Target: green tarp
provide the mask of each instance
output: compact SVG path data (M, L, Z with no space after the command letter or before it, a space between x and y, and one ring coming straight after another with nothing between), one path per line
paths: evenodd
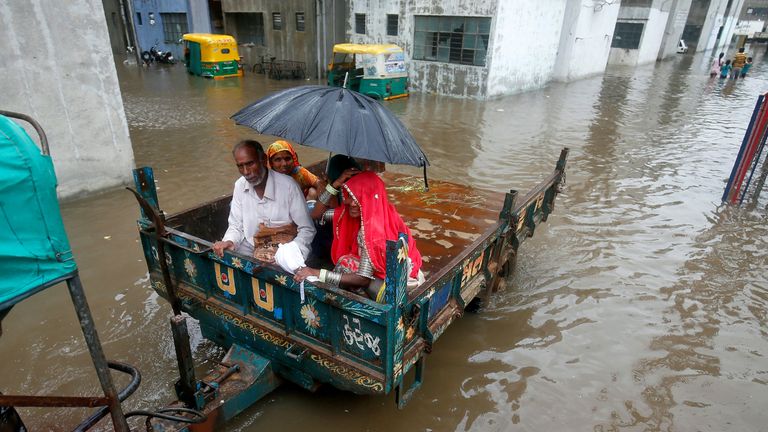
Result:
M73 272L77 269L63 225L56 193L57 182L51 158L42 154L36 145L23 129L9 118L0 115L0 311L47 287L53 281Z

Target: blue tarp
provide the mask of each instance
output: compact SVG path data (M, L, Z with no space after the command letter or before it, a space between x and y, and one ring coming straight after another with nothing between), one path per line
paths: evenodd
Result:
M23 129L9 118L0 115L0 311L48 286L51 282L73 273L77 269L65 231L56 194L57 182L51 158L42 154L36 145Z

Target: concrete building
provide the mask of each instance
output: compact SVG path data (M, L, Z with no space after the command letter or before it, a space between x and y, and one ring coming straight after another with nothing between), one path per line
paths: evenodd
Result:
M183 58L183 45L179 42L185 33L210 33L212 28L208 0L133 0L133 19L140 51L148 51L153 47L161 51L171 51L176 59Z
M768 0L745 0L744 4L741 10L735 30L735 34L745 35L751 38L757 32L764 32L766 29L766 22L768 22Z
M701 51L706 50L725 51L730 43L737 20L738 15L745 0L693 0L690 9L684 32L682 37L689 45L692 51Z
M134 162L128 128L114 64L104 12L101 0L69 0L65 2L53 2L45 0L28 0L24 1L0 1L0 50L3 54L3 60L0 64L0 79L1 109L28 114L38 120L47 133L51 153L59 183L58 192L61 197L68 197L129 183Z
M657 60L664 36L673 2L669 0L622 0L613 37L608 64L635 65L649 63Z
M663 60L671 56L678 55L678 42L682 39L687 47L689 41L683 40L683 34L687 20L691 5L691 0L673 0L669 7L669 13L666 27L657 58L657 60Z
M569 0L565 10L554 74L554 79L560 81L570 81L604 73L609 54L613 31L620 7L618 2L593 2L591 7L585 7L581 0Z
M133 49L134 41L132 31L129 23L129 12L126 7L128 3L124 3L119 0L102 0L113 55L122 57L127 52L129 48Z
M260 62L262 57L305 62L308 76L317 77L323 75L328 63L333 44L343 42L345 35L345 1L339 0L222 0L221 5L225 33L233 35L240 46L240 53L246 64L254 64Z
M562 0L514 2L501 0L449 1L436 2L425 0L350 0L347 21L347 30L351 43L396 43L405 49L409 70L409 78L412 89L426 92L484 98L539 88L554 79L569 80L600 73L604 70L618 7L611 2L594 0L589 8L583 6L584 0Z

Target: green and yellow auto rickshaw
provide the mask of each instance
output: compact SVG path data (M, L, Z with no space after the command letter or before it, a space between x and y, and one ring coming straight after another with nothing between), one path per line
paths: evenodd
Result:
M242 76L242 70L240 66L240 59L236 41L232 36L216 34L192 33L183 35L184 46L184 55L187 71L195 75L217 79L236 76Z
M329 64L328 85L338 87L344 86L373 98L383 100L390 100L408 96L408 79L403 50L395 44L356 44L346 43L334 45L332 63Z

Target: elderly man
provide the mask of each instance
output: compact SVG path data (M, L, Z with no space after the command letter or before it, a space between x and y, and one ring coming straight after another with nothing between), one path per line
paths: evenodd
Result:
M266 156L260 143L253 140L244 140L235 145L233 152L236 165L242 177L236 181L228 220L229 226L222 240L213 244L213 250L216 255L223 256L223 250L233 250L252 257L254 248L253 237L258 231L261 223L268 227L275 227L293 223L297 226L297 234L295 240L305 259L309 254L310 246L316 230L310 216L303 194L298 185L291 177L268 169Z

